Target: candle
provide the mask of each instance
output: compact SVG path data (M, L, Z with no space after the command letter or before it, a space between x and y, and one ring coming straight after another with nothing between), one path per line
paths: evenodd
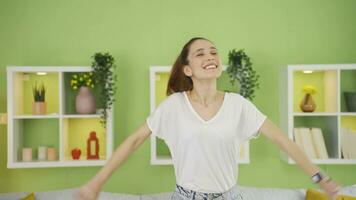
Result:
M55 161L56 159L56 149L54 147L51 147L47 148L47 160L50 161Z
M44 146L40 146L39 148L38 146L38 159L39 161L43 161L46 160L47 149L48 148Z
M26 162L32 161L32 148L23 148L22 151L22 159L25 163Z

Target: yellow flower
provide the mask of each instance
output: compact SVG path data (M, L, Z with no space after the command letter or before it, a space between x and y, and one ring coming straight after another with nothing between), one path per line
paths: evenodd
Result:
M94 84L93 73L91 72L85 72L87 73L82 73L74 74L72 75L72 79L70 81L70 86L75 90L81 87L81 86L85 86L89 87L94 88Z
M317 93L315 92L317 92L315 87L311 85L304 85L302 90L303 90L304 93L315 94Z

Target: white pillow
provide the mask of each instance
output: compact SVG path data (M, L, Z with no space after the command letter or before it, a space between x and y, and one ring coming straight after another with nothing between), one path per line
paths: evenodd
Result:
M67 189L63 190L45 192L41 192L35 193L36 199L37 200L70 200L74 199L74 194L79 190L77 189ZM125 194L115 193L101 192L99 195L98 199L101 200L138 200L140 199L139 195L135 195Z
M238 192L242 195L243 199L252 200L287 200L285 199L292 200L304 200L305 198L305 190L299 189L292 189L272 188L259 188L253 187L237 186L237 188Z
M346 186L341 188L339 193L344 195L355 196L356 196L356 185L352 185L350 186Z
M174 193L172 192L168 192L164 193L150 194L141 195L141 200L169 200L171 196Z
M0 193L0 199L3 200L17 200L25 197L29 194L24 192L19 192L17 193Z

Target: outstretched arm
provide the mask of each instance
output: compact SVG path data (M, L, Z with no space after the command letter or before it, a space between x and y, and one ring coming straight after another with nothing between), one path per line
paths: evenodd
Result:
M280 148L288 154L310 177L321 171L317 166L313 164L302 150L282 132L283 131L279 128L272 122L267 118L262 125L260 129L263 135L264 135ZM333 199L335 197L340 187L333 181L330 179L324 178L317 184Z
M76 200L95 200L99 193L102 186L116 169L120 167L129 156L132 153L143 143L148 136L152 133L145 122L141 127L132 134L117 148L112 156L109 160L104 166L88 183L81 187L80 191L76 195Z

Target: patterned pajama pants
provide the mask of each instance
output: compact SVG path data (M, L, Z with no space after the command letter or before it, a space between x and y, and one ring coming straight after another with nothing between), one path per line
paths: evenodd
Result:
M175 190L170 199L171 200L243 200L242 196L238 193L236 187L234 187L228 191L221 193L203 193L187 189L184 188L178 185L177 184Z

